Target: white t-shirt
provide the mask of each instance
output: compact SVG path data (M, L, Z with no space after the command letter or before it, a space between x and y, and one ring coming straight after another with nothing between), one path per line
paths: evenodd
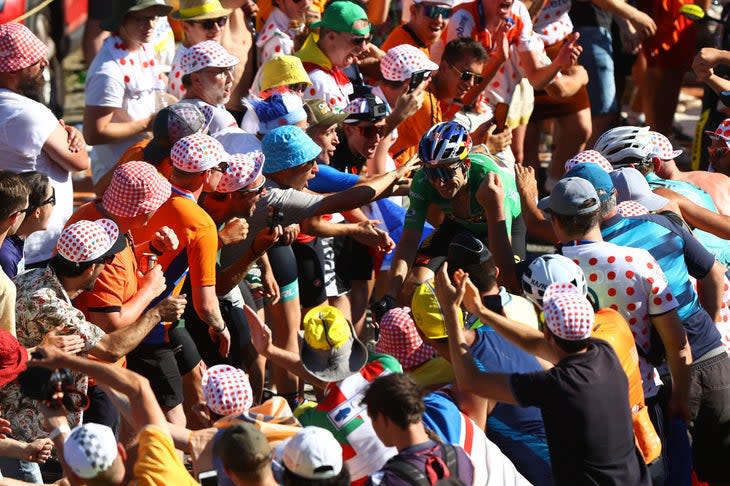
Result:
M156 108L155 97L155 89L164 89L164 85L154 53L154 47L147 43L132 53L126 50L120 37L112 35L105 40L102 47L89 68L86 84L86 105L117 108L112 117L112 122L126 122L143 119L155 113ZM145 134L138 134L114 143L94 146L95 156L92 161L92 179L96 182L112 167L129 147L144 138Z
M183 71L182 70L182 61L183 57L190 49L180 44L174 54L168 79L167 92L168 93L174 96L179 100L183 99L185 94L186 90L182 82Z
M588 297L598 309L608 307L620 313L628 322L637 345L647 353L650 348L650 333L651 325L650 316L663 314L678 307L678 303L672 294L665 275L656 261L646 250L619 246L612 243L600 241L561 247L561 253L572 259L583 269L589 290ZM645 397L651 397L655 395L661 382L655 369L641 354L639 360Z
M271 58L277 55L289 55L293 54L294 44L293 37L297 35L296 29L290 29L290 20L279 8L274 8L269 15L261 31L259 32L256 44L258 49L258 65L260 66Z
M549 0L539 14L534 24L534 32L543 39L545 46L549 46L563 40L569 34L573 31L573 25L568 13L571 8L571 0Z
M61 231L73 211L73 189L70 173L52 160L41 150L51 134L59 125L59 121L47 107L26 97L6 89L0 89L0 168L14 172L37 171L48 176L56 193L56 204L49 221L48 230L34 233L27 238L24 248L24 253L27 265L51 258Z

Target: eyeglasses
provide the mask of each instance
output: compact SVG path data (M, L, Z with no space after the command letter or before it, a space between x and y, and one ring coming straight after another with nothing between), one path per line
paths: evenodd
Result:
M218 18L202 20L190 21L202 26L206 30L212 30L216 25L221 28L225 26L227 22L227 17L226 16Z
M424 172L427 178L432 181L440 180L443 181L447 181L452 179L456 176L457 170L463 166L460 164L455 166L451 166L423 167Z
M368 126L355 126L359 131L361 135L367 138L375 138L376 136L385 137L387 128L385 125L370 125Z
M264 177L262 182L257 186L253 188L239 189L237 192L248 195L252 194L256 194L257 195L262 193L265 188L264 185L265 187L266 178Z
M477 85L481 84L484 80L484 78L482 75L466 70L462 71L455 67L454 65L447 61L448 66L450 67L458 73L461 81L468 82L473 81L474 84Z
M222 173L226 173L228 169L229 165L228 162L222 162L215 166L210 168L210 170L217 171Z
M32 209L30 206L27 207L23 209L20 209L16 211L12 214L19 213L24 214L28 212Z
M435 5L423 5L423 13L428 17L432 19L437 19L440 15L444 20L449 19L451 13L451 9L447 7L442 7Z
M229 67L216 67L206 68L198 72L212 75L216 77L227 76L232 74L235 68L233 65Z
M357 46L369 43L373 37L369 36L359 36L357 37L352 37L351 36L350 41L353 45Z
M56 204L56 200L55 187L52 187L52 195L47 199L41 202L38 207L41 207L48 204L55 206Z
M316 159L313 159L304 164L302 164L302 167L306 168L308 170L312 168L315 164L316 163Z
M158 16L143 15L131 13L125 17L135 22L142 24L152 23L157 20Z
M295 84L291 84L287 85L289 90L293 92L299 93L303 93L306 89L308 85L305 83L293 83Z

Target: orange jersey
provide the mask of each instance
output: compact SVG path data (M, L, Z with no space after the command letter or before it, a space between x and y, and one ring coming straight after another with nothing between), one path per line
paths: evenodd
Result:
M412 45L418 48L426 54L430 59L430 52L429 47L424 44L421 40L415 37L402 25L395 28L388 36L380 47L384 51L386 51L393 47L404 44Z

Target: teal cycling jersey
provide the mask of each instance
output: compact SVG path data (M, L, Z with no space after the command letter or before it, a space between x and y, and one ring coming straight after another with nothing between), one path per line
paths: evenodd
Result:
M478 236L483 236L487 234L487 227L484 209L476 199L476 193L488 173L493 172L497 174L501 181L505 194L505 210L507 233L511 234L512 221L521 215L520 197L517 189L514 172L501 166L488 155L481 153L470 153L468 157L471 162L467 175L467 181L469 216L465 217L458 216L454 213L453 200L441 197L428 178L423 170L416 171L411 186L409 196L410 204L405 217L404 228L422 231L426 218L428 207L432 204L438 206L447 217Z

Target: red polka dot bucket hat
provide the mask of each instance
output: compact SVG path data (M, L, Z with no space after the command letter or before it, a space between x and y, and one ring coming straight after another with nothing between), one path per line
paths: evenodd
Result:
M245 188L254 182L261 175L265 159L264 154L260 151L253 151L253 152L242 154L232 154L228 164L228 169L223 175L216 189L218 192L229 193Z

